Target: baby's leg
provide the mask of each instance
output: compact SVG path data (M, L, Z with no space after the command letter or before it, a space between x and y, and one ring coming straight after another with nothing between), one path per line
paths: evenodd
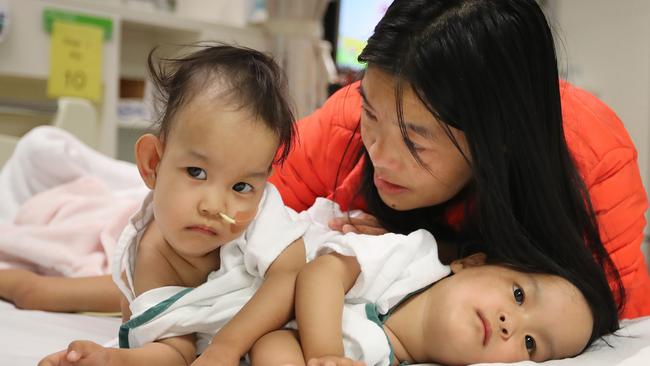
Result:
M249 354L252 366L260 365L279 366L284 366L288 365L297 366L304 366L305 363L296 331L284 329L272 332L265 335L258 340L253 346Z
M0 297L13 303L19 308L33 310L39 310L59 312L77 312L84 311L107 312L119 312L121 295L110 276L82 277L77 278L55 277L42 276L26 270L18 269L0 270Z

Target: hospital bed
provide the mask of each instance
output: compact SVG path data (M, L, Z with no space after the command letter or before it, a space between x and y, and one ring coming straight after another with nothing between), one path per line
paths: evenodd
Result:
M43 356L66 348L70 341L78 339L92 340L100 344L112 343L117 333L120 322L118 318L102 316L93 316L81 314L66 314L19 310L9 303L0 301L0 359L0 364L16 366L35 366ZM550 361L543 364L549 366L650 366L650 317L630 321L624 321L624 327L619 336L607 336L607 344L600 340L589 350L576 358ZM515 366L533 365L533 362L519 362Z
M16 366L33 366L45 355L65 348L71 340L86 339L102 344L114 342L121 320L115 317L80 314L68 314L21 310L16 308L11 304L0 300L0 364ZM550 361L544 365L561 366L640 366L650 365L650 317L623 321L623 329L616 335L611 335L595 343L588 351L577 357L570 359ZM94 108L91 104L83 100L65 97L58 102L58 108L52 124L72 133L91 146L96 146L97 120ZM0 134L0 166L6 161L18 141L17 137ZM521 362L514 365L531 365L533 362Z

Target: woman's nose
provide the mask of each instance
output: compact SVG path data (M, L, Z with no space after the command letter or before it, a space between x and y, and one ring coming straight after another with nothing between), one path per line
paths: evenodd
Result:
M370 146L366 146L374 167L379 170L384 169L389 169L393 170L397 168L397 160L394 155L394 154L398 146L390 146L393 145L383 138L375 137L369 145Z

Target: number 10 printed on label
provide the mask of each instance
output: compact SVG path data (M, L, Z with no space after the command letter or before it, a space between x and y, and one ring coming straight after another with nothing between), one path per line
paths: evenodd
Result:
M53 23L50 54L50 71L48 81L48 96L52 97L67 96L75 96L97 101L101 100L102 88L103 30L98 27L89 25L57 21Z

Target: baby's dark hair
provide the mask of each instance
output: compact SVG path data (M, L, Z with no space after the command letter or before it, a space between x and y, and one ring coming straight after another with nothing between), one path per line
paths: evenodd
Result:
M248 110L279 136L281 150L276 156L276 162L282 162L289 153L294 135L294 116L289 101L286 80L282 71L271 57L259 51L244 47L215 43L203 43L190 46L199 49L184 56L175 58L158 58L156 54L158 47L151 50L148 56L149 74L154 85L158 135L164 141L170 133L176 113L196 96L211 86L218 85L223 91L219 97L229 98L237 108L243 108Z

